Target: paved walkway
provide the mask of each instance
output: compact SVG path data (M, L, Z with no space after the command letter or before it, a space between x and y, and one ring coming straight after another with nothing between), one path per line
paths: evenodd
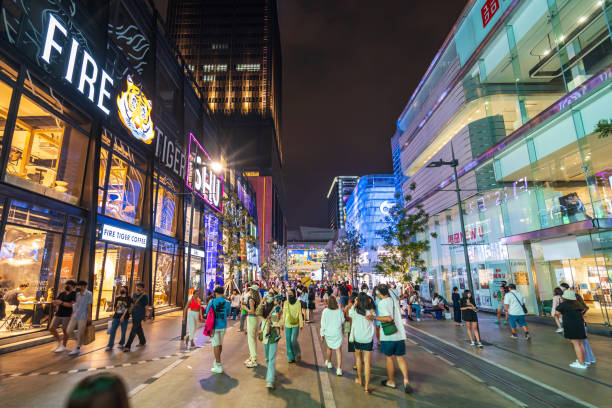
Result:
M563 371L560 363L555 368L533 360L530 354L524 358L513 355L512 347L536 353L551 346L540 345L540 338L557 345L559 352L569 347L559 335L548 337L537 328L533 328L534 338L528 347L521 338L518 344L504 341L503 329L485 324L482 333L490 344L481 351L473 349L465 341L465 328L455 328L452 322L425 321L408 327L407 357L412 384L416 391L413 395L382 387L379 382L386 377L383 355L373 352L372 386L376 389L369 396L355 383L352 356L343 344L343 377L323 368L325 345L320 343L317 323L309 324L301 331L299 339L303 354L301 364L288 364L283 337L277 356L277 388L269 393L265 387L265 367L261 365L252 370L242 364L249 354L245 336L237 331L237 322L231 322L225 340L223 356L224 375L211 374L213 355L209 339L199 333L196 339L199 348L188 353L178 338L180 331L179 313L159 317L146 327L147 346L131 353L104 352L106 334L98 331L96 342L84 348L84 354L76 358L52 353L53 345L45 345L4 355L0 359L0 400L3 408L16 407L62 407L70 390L80 379L96 371L108 371L121 375L130 390L132 406L192 407L234 406L242 408L260 407L348 407L353 408L386 406L409 407L518 407L548 407L606 406L612 398L609 386L605 384L609 377L609 362L600 347L605 347L609 339L592 339L599 366L582 374L583 378ZM561 381L559 389L590 403L585 405L578 400L568 399L552 388L541 392L541 388L506 371L495 372L478 356L518 372L517 361L521 361L529 375L550 384ZM541 359L545 363L553 360L555 352L551 350ZM258 361L263 364L263 347L258 343ZM452 345L440 343L432 335L447 341ZM498 339L493 336L496 330L501 332ZM537 398L538 393L549 395ZM561 354L564 362L568 356Z

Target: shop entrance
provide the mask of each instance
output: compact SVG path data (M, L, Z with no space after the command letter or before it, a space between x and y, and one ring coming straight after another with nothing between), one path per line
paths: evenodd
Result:
M140 263L142 255L142 251L129 247L103 242L97 242L95 256L94 284L93 295L96 320L112 316L114 308L114 301L121 287L126 287L129 295L133 294L135 284L141 281Z

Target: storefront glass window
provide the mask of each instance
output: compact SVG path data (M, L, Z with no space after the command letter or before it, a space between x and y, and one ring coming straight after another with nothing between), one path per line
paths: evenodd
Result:
M56 199L73 204L79 204L87 155L82 153L87 151L89 140L87 136L58 117L44 109L28 97L22 96L19 107L18 116L12 142L11 151L7 168L6 180L13 184Z
M179 261L175 261L176 255L176 244L161 240L154 240L154 248L156 249L153 254L153 263L155 266L155 274L153 292L154 290L154 304L157 306L163 306L168 305L174 302L176 298L172 295L176 293L177 275L176 271Z
M175 184L169 178L161 176L156 184L155 226L155 231L170 236L176 236L176 229L179 205L178 204L178 197L175 192L176 188Z
M2 142L4 135L4 130L6 123L6 119L8 112L11 98L12 94L12 88L5 83L0 80L0 151L1 153Z
M145 175L145 165L143 159L115 137L110 163L108 159L109 151L103 148L101 152L99 188L98 193L98 207L105 215L135 224L140 224L144 197ZM106 198L104 209L101 208L106 193ZM107 133L106 137L110 140L111 135ZM107 179L109 184L105 184Z

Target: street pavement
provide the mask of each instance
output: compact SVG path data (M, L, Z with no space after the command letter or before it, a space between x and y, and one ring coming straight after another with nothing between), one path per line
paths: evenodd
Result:
M238 331L238 323L231 321L225 338L223 356L224 374L210 374L214 356L210 342L199 329L196 338L197 349L188 352L180 340L180 312L159 317L145 326L147 345L130 353L104 351L108 335L98 331L96 341L84 348L81 357L53 354L54 343L3 355L0 359L0 403L3 408L20 407L63 407L72 387L81 379L95 372L109 371L123 378L130 392L132 406L153 407L296 407L436 407L607 407L612 399L610 377L609 338L591 336L591 342L598 362L586 371L576 372L567 366L572 357L570 344L548 326L531 325L532 341L511 340L505 327L496 325L485 315L481 316L484 349L480 350L468 345L464 327L455 327L451 321L425 320L407 325L407 358L414 394L410 395L381 386L380 381L386 377L384 358L377 350L373 354L372 385L375 391L369 396L354 382L353 359L343 344L343 377L323 367L325 344L320 342L318 321L320 314L315 313L315 323L307 324L299 334L303 360L298 364L287 364L284 338L280 341L277 359L277 388L270 392L265 387L265 371L262 343L258 343L258 367L249 370L242 363L248 356L246 336ZM397 382L402 383L399 369L396 374Z

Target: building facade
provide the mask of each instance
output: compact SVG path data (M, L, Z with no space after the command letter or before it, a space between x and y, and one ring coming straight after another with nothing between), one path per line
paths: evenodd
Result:
M41 302L7 306L8 316L29 308L34 316L1 326L0 338L13 338L48 327L53 310L49 303L70 279L87 281L94 297L93 320L109 318L113 312L113 300L120 286L127 286L131 294L137 282L143 282L152 304L159 308L183 304L185 293L196 287L223 282L223 267L216 264L221 246L218 214L223 211L222 199L227 171L215 171L213 161L223 161L208 107L199 94L188 67L167 40L151 2L138 0L127 1L87 2L31 0L25 9L22 3L2 2L4 24L0 34L0 114L2 118L0 169L0 289L4 292L24 285L23 296Z
M588 322L610 324L610 282L612 275L612 210L611 163L612 139L598 132L598 122L610 119L612 75L611 1L532 0L528 1L476 0L468 4L397 121L402 171L411 180L402 184L403 193L409 193L409 183L417 184L408 209L420 203L431 216L430 231L437 234L427 255L426 292L439 291L449 298L452 287L467 288L467 271L462 244L465 237L477 305L483 309L495 309L500 300L497 293L501 280L513 282L526 297L529 313L549 316L553 289L565 281L583 296L590 308L586 318ZM430 168L427 164L440 159L450 161L454 156L457 160L465 231L461 230L452 169L448 167Z
M333 180L327 195L328 207L328 216L329 228L333 230L337 230L345 228L346 218L346 203L357 184L359 177L357 176L338 176Z
M378 262L378 254L384 243L378 232L388 226L389 209L396 204L395 175L366 175L361 177L346 203L347 227L353 229L361 234L363 240L361 253L359 259L361 273L372 274L376 272L375 266Z

